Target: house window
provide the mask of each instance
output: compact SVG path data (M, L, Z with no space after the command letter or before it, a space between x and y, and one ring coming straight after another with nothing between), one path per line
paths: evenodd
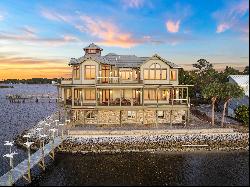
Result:
M149 91L149 99L151 100L155 100L156 98L156 92L155 91L157 90L151 89Z
M92 65L85 65L85 79L95 79L96 75L96 66Z
M151 69L144 69L144 80L166 80L167 78L167 69L161 69L161 66L157 63L155 63L151 65L150 68Z
M177 79L177 71L175 70L171 70L170 73L170 81L176 81Z
M149 72L149 79L151 80L155 79L155 70L154 69L150 69Z
M95 112L91 111L87 113L86 118L89 119L94 119L95 118L94 113Z
M129 119L130 118L136 118L136 111L128 111L127 115Z
M162 98L162 92L160 89L158 92L158 99L157 96L157 89L144 89L144 100L158 100L156 99L161 100Z
M121 71L120 73L121 75L121 79L126 80L132 79L130 77L130 74L133 72L129 71Z
M166 69L162 69L161 72L161 78L162 80L166 80L167 78L167 70Z
M144 74L143 72L144 77L144 80L148 80L149 78L149 70L148 69L144 69Z
M73 69L73 77L75 80L79 80L80 78L80 66L74 66Z
M95 89L85 89L85 100L95 100L96 98L96 96Z
M157 111L157 116L160 118L164 118L164 111Z

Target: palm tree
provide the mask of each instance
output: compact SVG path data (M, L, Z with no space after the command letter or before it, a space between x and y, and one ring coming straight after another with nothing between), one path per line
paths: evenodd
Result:
M202 90L202 94L204 98L207 98L211 100L212 110L212 120L211 124L213 127L214 123L214 113L215 103L217 99L221 94L221 92L222 84L214 82L212 83L211 83L206 86L205 85L203 89Z
M240 98L244 96L244 92L243 87L242 89L239 85L235 84L233 84L228 82L223 84L222 89L221 96L220 96L224 101L223 111L222 115L221 126L225 125L224 124L224 119L225 115L226 107L229 101L233 98Z

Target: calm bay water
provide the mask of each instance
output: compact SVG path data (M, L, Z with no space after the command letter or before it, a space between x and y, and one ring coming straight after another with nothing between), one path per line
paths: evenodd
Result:
M56 159L53 163L47 159L47 165L46 172L41 172L38 166L32 169L33 185L215 185L219 186L228 185L249 185L249 152L233 152L207 152L185 153L132 153L110 154L88 154L84 155L68 154L56 154ZM56 111L57 108L56 103L44 103L40 102L24 103L9 103L5 98L6 94L22 93L33 94L56 94L56 88L52 85L13 85L16 88L0 89L0 174L3 174L9 170L8 161L1 156L9 151L3 144L3 140L12 140L16 135L33 126L39 121ZM15 147L14 149L20 154L15 159L15 165L28 157L26 152ZM16 185L25 185L25 181L21 180Z

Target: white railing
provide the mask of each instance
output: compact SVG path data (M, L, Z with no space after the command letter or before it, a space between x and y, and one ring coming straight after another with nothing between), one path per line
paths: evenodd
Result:
M96 77L97 84L98 83L119 83L120 81L120 77Z

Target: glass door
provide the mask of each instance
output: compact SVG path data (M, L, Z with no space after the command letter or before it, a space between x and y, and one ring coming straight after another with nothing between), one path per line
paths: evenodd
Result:
M102 77L102 83L107 83L110 81L108 79L110 78L108 78L110 74L110 66L108 65L103 65L102 68L102 75L103 79Z

